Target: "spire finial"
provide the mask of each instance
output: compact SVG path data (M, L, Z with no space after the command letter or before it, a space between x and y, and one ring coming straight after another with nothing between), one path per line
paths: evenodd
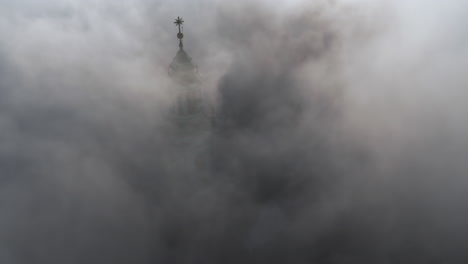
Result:
M183 47L183 43L182 40L184 36L183 35L183 34L181 30L181 24L182 26L184 22L183 18L179 17L177 17L177 20L176 18L174 23L177 27L178 26L179 31L177 35L178 38L180 42L179 45L180 49L184 48Z

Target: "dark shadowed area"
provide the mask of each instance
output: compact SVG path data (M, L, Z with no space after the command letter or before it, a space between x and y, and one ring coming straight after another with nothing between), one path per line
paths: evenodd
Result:
M64 1L0 0L0 263L24 264L35 263L299 263L335 264L348 263L467 263L468 223L466 187L468 183L468 120L466 116L468 37L465 28L468 5L454 0L444 2L416 0L412 3L358 0L326 1L243 1L198 0L156 1ZM175 85L168 75L168 66L179 48L173 18L184 16L184 48L197 63L206 96L214 103L214 127L207 138L193 138L193 142L204 142L202 148L176 145L178 135L168 113L175 101Z

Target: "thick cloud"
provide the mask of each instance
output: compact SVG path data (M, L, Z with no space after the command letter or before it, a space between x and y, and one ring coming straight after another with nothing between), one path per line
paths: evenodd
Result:
M394 263L464 263L468 215L464 212L468 149L464 100L466 83L466 37L463 33L463 4L456 1L424 1L424 5L360 1L279 2L273 6L266 1L228 3L224 1L44 1L0 1L0 213L0 261L7 263ZM175 84L168 78L167 67L178 48L171 20L179 15L185 17L185 48L199 65L206 95L216 108L215 126L208 138L193 136L196 147L174 145L174 132L166 113L174 101Z

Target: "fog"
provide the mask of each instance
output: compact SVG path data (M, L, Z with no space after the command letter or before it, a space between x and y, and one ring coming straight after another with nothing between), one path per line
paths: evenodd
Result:
M468 119L466 115L468 44L467 24L468 2L459 0L370 1L366 0L316 1L233 1L210 0L64 1L0 0L0 263L400 263L467 263L468 230L466 209L468 176ZM175 101L176 84L168 77L168 67L179 48L173 21L178 15L184 18L184 48L198 65L206 97L212 102L216 121L208 139L192 138L204 146L189 149L174 144L174 131L167 113Z

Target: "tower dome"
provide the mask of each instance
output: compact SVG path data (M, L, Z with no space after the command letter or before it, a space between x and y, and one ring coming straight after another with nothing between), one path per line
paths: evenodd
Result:
M169 66L169 75L174 79L180 82L180 81L188 83L197 82L198 80L198 70L196 65L192 61L192 59L183 48L183 40L184 36L182 32L181 26L182 26L184 22L182 18L178 17L174 23L178 27L179 31L177 37L179 40L179 50L174 58L172 62Z

